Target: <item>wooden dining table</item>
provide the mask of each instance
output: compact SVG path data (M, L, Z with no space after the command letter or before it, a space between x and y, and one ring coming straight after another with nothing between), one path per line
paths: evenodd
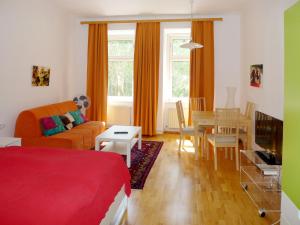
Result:
M196 159L198 159L199 139L198 128L200 127L209 128L213 128L215 125L215 111L192 111L192 122L193 126L195 129L195 155ZM245 127L247 130L247 148L251 150L252 136L252 120L241 113L239 117L239 127ZM203 151L204 153L204 148L205 144L203 144L202 147L202 157L204 156Z

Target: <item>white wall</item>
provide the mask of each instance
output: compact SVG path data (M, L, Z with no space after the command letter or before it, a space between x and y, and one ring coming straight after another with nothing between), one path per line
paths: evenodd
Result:
M8 136L13 135L15 123L18 113L24 109L32 107L64 100L67 92L66 76L67 70L67 57L69 33L69 17L66 13L55 6L49 1L30 0L26 1L6 0L0 1L0 27L1 29L0 42L0 124L3 123L7 126L0 132L1 136L7 135ZM51 68L50 87L31 87L32 65L46 66Z
M88 26L80 25L81 20L77 18L72 21L71 29L71 34L70 45L72 46L69 51L68 78L69 89L67 94L69 98L71 98L80 94L86 94L86 85L87 81L86 77L87 69L87 59L88 37Z
M241 68L240 59L241 58L240 51L240 14L227 14L223 15L213 15L213 17L223 17L224 21L215 23L215 107L224 107L226 100L226 86L233 86L237 87L236 101L236 105L239 106L240 96L240 72ZM72 61L70 65L71 75L69 78L69 82L71 87L67 96L71 97L77 94L86 92L86 75L87 51L88 25L80 25L80 20L76 20L73 25L72 42L73 47L72 56ZM158 124L157 128L160 133L163 128L164 119L163 118L163 111L165 108L163 102L164 97L162 93L162 89L163 79L160 79L160 89L158 115ZM178 25L174 23L161 23L161 35L164 34L163 29L174 28ZM132 25L114 25L109 27L112 29L125 29L127 26L131 29ZM189 27L191 24L179 23L178 26L183 27ZM163 64L163 51L161 51L161 64ZM135 19L133 18L122 18L118 17L118 19ZM161 65L160 74L164 73ZM163 43L163 36L160 41ZM155 18L159 18L157 15Z
M284 78L284 11L294 0L265 0L263 1L249 1L241 15L241 29L242 51L241 90L241 100L243 107L248 100L256 103L256 109L263 112L283 120ZM250 87L249 80L250 64L264 64L264 72L262 80L262 88L258 88Z
M237 88L235 99L235 103L236 107L240 107L240 85L241 55L240 18L240 14L229 14L220 16L224 18L223 22L216 22L215 25L215 107L225 107L227 97L226 86L232 86Z

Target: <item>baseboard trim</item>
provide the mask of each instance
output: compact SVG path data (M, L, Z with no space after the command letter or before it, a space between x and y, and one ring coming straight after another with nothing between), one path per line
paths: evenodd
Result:
M281 205L281 225L300 225L300 211L296 206L284 192L282 190Z

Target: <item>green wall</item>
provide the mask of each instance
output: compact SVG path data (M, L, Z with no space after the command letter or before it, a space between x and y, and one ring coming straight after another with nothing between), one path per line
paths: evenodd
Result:
M282 180L283 190L295 204L300 209L300 2L298 1L294 6L288 9L285 13L285 86L284 125L283 154L283 165Z

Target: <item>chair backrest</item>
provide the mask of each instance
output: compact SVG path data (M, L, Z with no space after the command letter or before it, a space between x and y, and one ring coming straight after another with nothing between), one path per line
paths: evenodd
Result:
M252 102L249 102L248 100L246 107L244 115L252 120L254 112L255 106L256 105Z
M238 108L217 108L215 114L215 130L214 128L215 135L224 136L238 136L239 134L239 123L240 109Z
M206 102L205 97L199 97L195 98L190 98L189 102L190 104L190 111L206 111Z
M182 103L180 100L176 102L177 116L178 116L179 128L181 129L186 127L185 122L184 113Z

